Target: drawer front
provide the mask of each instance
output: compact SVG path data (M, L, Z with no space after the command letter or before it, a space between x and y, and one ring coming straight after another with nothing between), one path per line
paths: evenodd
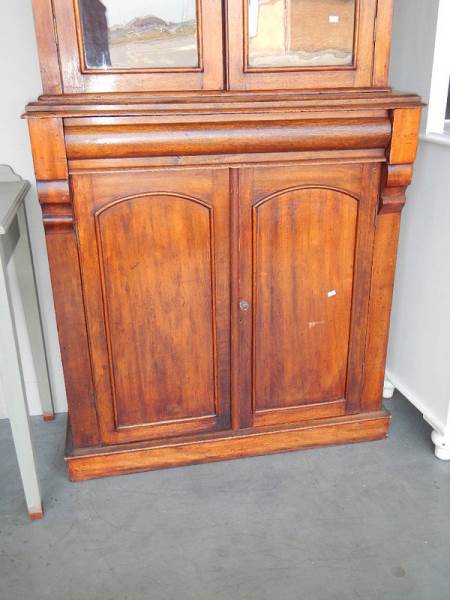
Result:
M227 156L242 153L308 152L383 149L390 143L391 125L388 116L381 113L370 116L364 116L324 117L299 115L297 119L274 119L257 121L243 120L238 121L178 123L165 124L135 121L131 118L119 120L98 118L89 123L69 118L64 126L68 160L72 161L88 159L113 159L221 155Z

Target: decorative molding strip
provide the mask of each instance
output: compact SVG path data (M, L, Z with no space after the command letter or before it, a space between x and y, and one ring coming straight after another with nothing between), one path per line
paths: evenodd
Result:
M60 217L44 216L43 220L46 233L52 233L64 231L74 231L74 221L72 217Z

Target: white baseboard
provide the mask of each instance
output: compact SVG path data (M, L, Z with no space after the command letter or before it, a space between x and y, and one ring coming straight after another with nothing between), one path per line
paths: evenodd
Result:
M435 453L436 457L442 460L450 460L450 426L447 421L444 421L436 416L430 408L426 405L422 399L418 396L403 382L394 374L386 369L386 380L391 384L417 408L422 414L424 419L433 429L431 436L433 442L435 446Z
M411 388L395 375L392 371L386 370L386 377L402 395L404 395L422 414L425 420L435 429L441 433L444 434L448 428L447 423L436 415L434 413L418 395L411 390Z

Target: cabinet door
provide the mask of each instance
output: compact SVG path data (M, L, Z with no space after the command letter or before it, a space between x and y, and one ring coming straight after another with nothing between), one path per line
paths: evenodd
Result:
M217 90L223 87L222 0L171 0L165 3L154 0L139 0L132 2L121 0L53 0L64 93L147 92L153 90L169 91L190 90Z
M240 176L240 311L241 373L240 391L241 422L243 426L262 426L335 416L358 411L360 404L374 232L374 217L378 198L379 169L377 165L323 165L295 167L278 167L242 170Z
M260 89L339 88L364 87L371 86L374 63L374 47L377 0L228 0L228 29L229 82L231 89L255 90ZM388 20L381 35L389 37Z
M230 377L229 233L228 178L226 171L215 170L112 173L73 176L72 183L91 358L101 432L104 443L118 443L209 431L228 428L230 417L229 383Z

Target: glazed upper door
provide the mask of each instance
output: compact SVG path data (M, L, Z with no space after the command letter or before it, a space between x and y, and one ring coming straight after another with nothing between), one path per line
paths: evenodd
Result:
M83 93L196 90L219 90L223 87L222 0L171 0L164 2L157 0L53 0L64 93Z
M377 165L343 165L256 168L243 170L239 176L240 203L239 326L241 376L239 390L242 426L266 426L357 412L360 405L371 272L375 214L378 195L379 169Z
M230 419L230 305L228 173L221 170L164 171L158 172L115 173L72 176L72 184L89 340L98 414L103 442L109 444L196 433L228 428Z
M262 89L275 89L364 87L372 85L372 77L374 62L374 46L377 0L228 0L228 21L229 85L231 89L253 90Z

